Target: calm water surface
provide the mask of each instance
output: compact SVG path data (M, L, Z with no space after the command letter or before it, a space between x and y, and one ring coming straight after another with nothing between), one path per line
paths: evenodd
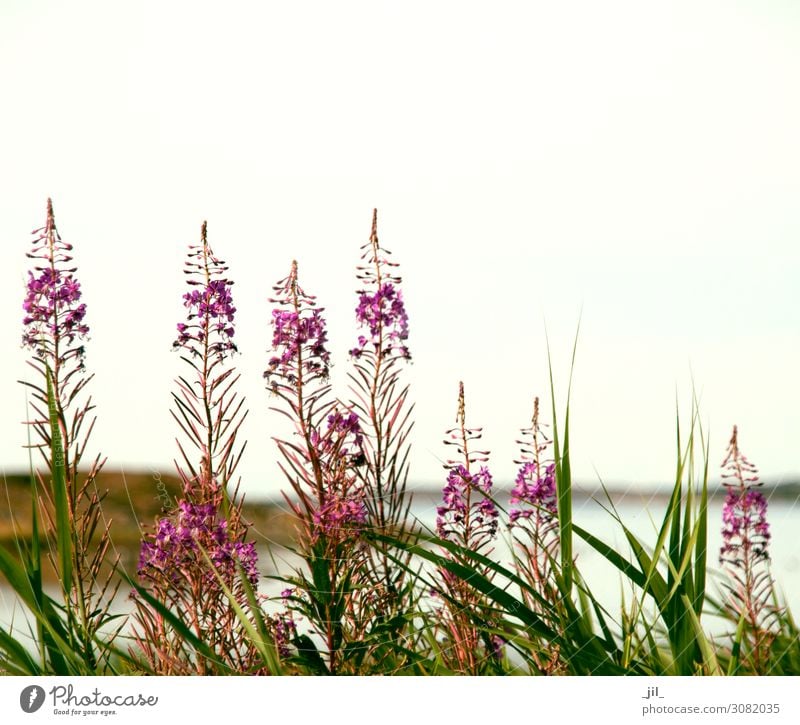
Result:
M772 535L770 544L771 568L780 593L798 617L800 610L800 508L789 502L777 501L769 505L769 519ZM614 618L618 615L622 581L616 569L576 536L574 546L578 566L594 594ZM574 503L574 522L628 556L628 547L616 522L595 501L579 500ZM629 500L617 506L621 517L630 530L648 545L652 545L657 537L655 531L666 505L654 502L635 503ZM709 505L709 592L718 594L721 579L719 575L718 554L721 543L721 516L722 502L714 500ZM13 619L20 626L26 619L25 614L6 587L0 584L0 623L6 625ZM432 495L421 494L415 497L413 513L424 526L435 526L437 499ZM272 552L282 573L289 574L296 563L295 557L275 548ZM500 537L493 557L505 564L511 563L508 542ZM265 593L277 595L284 585L265 579L260 588ZM261 558L263 574L276 574L268 552L262 552ZM128 611L130 607L127 598L119 596L120 611ZM713 618L704 621L710 629L717 630ZM631 601L630 586L625 586L626 601Z

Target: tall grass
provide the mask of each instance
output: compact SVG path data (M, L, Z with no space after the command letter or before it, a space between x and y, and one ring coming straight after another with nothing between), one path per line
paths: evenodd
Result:
M549 366L550 421L536 398L530 425L522 429L518 472L506 511L488 467L489 453L476 448L481 429L468 427L463 386L459 390L457 423L445 440L457 450L448 461L435 528L412 518L408 482L413 405L403 369L410 358L408 320L396 265L378 239L376 212L356 273L356 343L350 352L346 394L337 396L323 308L300 285L297 262L274 288L270 352L264 373L271 408L290 423L290 433L271 437L279 452L285 499L295 521L296 570L279 572L281 596L266 596L234 474L246 446L239 434L247 411L236 391L232 282L208 243L206 225L187 258L186 316L174 344L187 374L177 376L172 412L178 430L180 494L154 522L145 522L138 568L125 572L112 555L114 530L103 514L102 457L79 469L94 422L85 369L86 310L70 260L72 247L60 241L50 202L44 228L36 230L25 300L24 340L36 378L26 382L32 395L29 419L30 474L30 536L19 531L9 548L0 547L0 574L26 613L25 622L0 624L0 672L17 675L207 674L730 675L800 674L800 632L769 569L770 530L755 468L742 454L736 428L722 469L727 491L724 521L709 521L711 482L710 442L693 399L687 422L676 413L675 464L668 502L654 517L653 537L636 536L607 490L594 502L621 535L622 548L580 526L573 517L571 390L577 355L576 336L564 409L557 405L555 370ZM576 550L576 539L606 561L621 585L618 607L610 609L593 590ZM707 543L713 526L724 531L719 566ZM134 614L119 612L119 589L133 596ZM47 568L56 574L57 592L44 585Z

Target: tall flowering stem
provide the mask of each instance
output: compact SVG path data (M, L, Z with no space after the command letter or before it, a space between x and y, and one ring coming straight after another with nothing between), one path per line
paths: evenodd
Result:
M191 379L181 375L176 381L177 391L173 393L173 416L189 443L199 453L200 465L188 455L179 439L182 464L176 464L187 494L199 503L221 492L225 498L245 446L237 446L238 432L247 414L243 399L235 392L239 377L229 360L236 353L234 319L236 311L232 299L232 282L226 275L228 268L223 261L216 257L208 243L206 222L202 224L200 244L189 246L184 272L189 289L182 297L187 312L185 320L177 324L177 336L172 347L181 353L181 359L191 372Z
M510 499L509 524L514 544L514 562L518 573L542 599L538 599L523 591L526 604L544 618L549 617L549 608L542 606L542 600L555 603L560 598L558 588L553 579L553 562L557 561L559 541L555 464L549 453L552 443L539 419L539 398L535 397L530 427L521 430L521 438L517 441L522 455L515 462L519 467ZM533 656L543 674L554 674L558 658L558 649L544 642L548 657Z
M287 600L292 607L284 618L297 611L309 625L315 638L322 643L327 655L327 668L332 674L346 672L348 664L342 653L346 645L358 639L359 633L351 626L356 580L354 573L362 565L364 548L361 542L361 534L367 522L364 488L354 470L363 458L363 434L359 416L332 398L328 381L330 362L325 318L314 297L306 293L299 284L297 263L293 261L289 275L274 286L272 321L272 351L264 376L269 390L278 398L280 404L272 408L288 419L294 428L292 438L275 438L282 459L279 464L291 487L291 493L283 493L298 522L298 549L307 567L292 580L296 594ZM282 642L281 649L286 652L289 644Z
M737 619L745 617L749 642L749 655L754 671L759 674L766 674L770 645L774 636L770 627L777 613L771 603L773 583L769 569L769 556L768 547L771 537L767 515L768 503L762 491L757 469L741 452L738 442L738 428L734 426L726 456L722 464L722 479L727 491L722 514L723 525L722 532L723 542L720 552L720 561L730 577L728 606Z
M227 276L227 266L211 250L204 221L199 244L190 246L184 271L188 290L182 297L187 316L178 325L174 346L190 374L177 377L172 414L185 440L176 439L182 460L175 463L182 483L182 495L175 509L156 521L155 529L144 537L137 572L145 587L163 604L186 620L196 635L210 646L215 654L213 661L187 649L184 638L142 598L136 598L136 640L151 669L162 674L212 674L218 666L252 672L257 662L256 651L242 629L223 583L243 609L248 603L247 587L258 587L257 556L254 543L246 541L247 527L241 516L242 498L238 496L238 481L232 481L245 446L236 441L246 414L243 400L235 390L239 377L229 360L236 351L232 282Z
M356 321L360 332L356 345L351 351L353 368L349 375L353 409L358 412L362 422L364 459L358 473L363 482L370 527L376 532L406 539L409 531L408 521L411 496L407 491L407 482L413 405L409 403L409 386L402 383L402 371L411 358L408 346L408 321L397 263L390 260L391 253L379 243L376 208L373 212L372 226L369 239L361 248L361 263L357 268L357 278L361 286L357 292ZM377 615L387 618L407 607L403 585L405 568L392 565L387 544L378 543L370 553L368 572L364 572L374 601L378 603Z
M92 413L94 406L86 390L93 376L87 373L84 364L86 340L89 332L81 288L72 265L72 245L63 241L56 226L52 202L48 198L45 225L33 231L34 239L27 256L35 264L28 274L25 293L22 344L32 355L28 363L34 372L36 380L20 381L30 389L32 417L27 421L36 442L30 444L41 453L41 466L36 468L34 494L51 536L59 541L60 557L50 556L61 581L70 628L71 644L91 665L99 665L95 636L106 620L119 584L112 583L118 560L107 562L110 543L108 523L102 515L101 503L106 494L98 490L96 480L106 460L99 455L89 461L88 469L80 470L96 418Z
M467 428L464 384L459 382L459 388L456 427L447 431L446 444L456 447L457 455L445 463L448 475L442 498L442 503L437 509L437 532L440 537L457 544L464 549L488 556L492 552L498 526L498 510L491 498L493 480L487 465L489 452L474 448L473 443L482 437L482 428ZM482 595L467 582L442 568L438 571L439 588L437 593L444 601L442 620L446 629L447 645L445 656L455 670L468 674L482 674L487 661L498 660L502 655L502 643L498 638L486 636L475 620L487 622L487 607ZM445 550L445 555L460 564L473 568L477 565L468 557ZM490 579L493 572L487 569L479 572Z
M555 463L547 454L552 442L543 430L539 420L539 397L534 400L533 413L530 426L521 430L522 438L516 442L521 446L521 458L515 461L519 468L511 494L509 517L509 524L522 557L523 572L533 586L543 593L549 579L550 565L558 549L557 498L555 480Z

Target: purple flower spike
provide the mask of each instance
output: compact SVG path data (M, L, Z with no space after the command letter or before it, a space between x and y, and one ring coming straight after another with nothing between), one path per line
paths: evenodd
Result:
M343 495L334 492L327 494L327 501L312 515L315 536L323 536L337 541L343 538L358 537L367 522L367 509L362 499L356 494Z
M191 245L185 273L191 278L187 282L195 288L183 295L184 305L188 309L187 320L177 324L178 337L173 344L173 348L183 348L196 357L202 357L207 347L208 353L221 361L231 352L238 351L233 339L235 333L234 318L236 312L231 293L232 282L224 276L227 267L223 261L215 257L207 241L207 226L204 221L201 232L201 245Z
M722 532L723 542L720 552L720 562L725 568L729 578L725 585L730 593L726 606L734 622L743 617L747 624L743 635L742 658L749 660L756 674L767 674L770 660L770 645L773 640L776 610L773 604L773 582L768 569L769 556L768 547L771 536L767 519L767 501L762 491L756 467L741 452L738 445L738 431L735 425L723 465L722 483L728 488L722 515Z
M307 349L309 353L303 362L304 372L321 375L327 377L330 356L325 346L327 341L326 324L319 309L311 310L307 316L302 317L296 312L275 309L272 313L273 336L272 345L276 353L269 361L269 375L275 374L288 378L293 378L297 356Z
M721 555L723 559L730 556L736 556L736 552L742 548L745 539L749 540L750 552L756 558L768 558L767 547L771 537L767 520L767 500L761 491L751 490L738 490L730 488L727 493L722 515L723 522Z
M405 342L408 337L408 318L405 308L401 291L391 282L385 282L372 294L362 291L356 311L356 318L359 325L369 329L369 338L363 335L359 336L357 346L351 350L351 356L359 358L366 348L376 353L383 347L383 355L395 354L399 357L409 359L410 354Z
M477 548L495 537L497 530L498 511L495 504L483 494L492 494L492 478L488 467L482 466L477 473L470 473L462 464L450 470L443 492L443 504L437 508L437 533L443 539L458 540L466 545Z
M181 500L174 519L164 518L159 520L155 536L150 540L145 539L141 548L138 569L139 575L154 581L165 579L176 585L189 578L189 573L197 569L201 550L207 553L222 579L229 585L237 579L237 565L241 565L250 583L255 587L258 581L257 553L253 542L230 541L227 521L217 516L213 504L195 504ZM205 578L206 586L217 587L217 581L212 572L207 572Z
M546 518L554 518L557 514L557 506L555 476L555 465L551 463L545 467L540 475L540 467L536 461L527 461L522 464L515 481L515 485L511 493L511 505L509 517L512 523L521 518L530 518L538 509Z
M23 346L34 351L39 358L52 364L65 362L68 358L77 358L78 367L82 367L84 349L82 345L71 347L76 341L84 340L90 331L85 321L86 306L81 300L81 286L74 276L75 268L70 266L72 246L62 241L55 224L52 203L48 198L46 226L33 232L37 235L27 257L40 261L40 265L29 271L23 308L25 315L23 319ZM57 349L60 359L54 360Z
M771 536L767 519L767 501L763 493L757 488L761 486L756 468L738 449L738 431L735 425L730 443L727 456L723 464L723 483L728 488L722 515L723 527L722 531L723 543L720 552L720 563L726 562L736 568L751 566L760 560L769 560L768 546Z
M277 295L269 301L278 305L272 312L272 354L264 374L273 392L291 390L308 382L326 380L329 374L330 354L327 349L327 334L323 308L316 307L315 297L305 293L298 283L297 263L293 262L289 275L272 288Z
M275 642L279 656L284 659L291 656L291 652L290 645L297 633L297 628L291 612L283 612L276 615L272 618L272 625L274 630Z
M393 358L410 360L411 356L406 343L409 334L408 319L400 286L402 280L396 271L398 264L389 260L390 252L380 245L377 232L377 208L373 213L372 229L369 240L362 246L362 263L357 269L357 277L364 282L365 288L358 292L358 304L355 311L357 324L362 328L366 328L365 333L358 336L357 344L349 353L357 360L367 353L378 359Z

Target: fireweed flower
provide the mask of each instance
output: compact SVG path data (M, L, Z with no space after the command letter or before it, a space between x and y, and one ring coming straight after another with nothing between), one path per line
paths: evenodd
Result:
M767 502L763 492L755 490L738 491L729 487L722 513L723 525L723 544L721 548L721 560L735 563L745 546L745 541L749 541L750 553L754 559L769 559L767 548L771 536L767 519Z
M65 604L72 613L70 639L92 662L97 641L95 635L108 617L118 587L111 580L117 565L106 558L110 543L108 526L103 523L101 501L105 494L97 488L96 481L105 461L98 455L86 469L80 467L94 424L92 399L81 395L93 376L84 374L84 344L89 332L81 286L76 277L71 245L63 241L56 226L52 203L48 198L45 225L35 231L32 246L26 257L34 261L25 286L22 345L32 353L29 364L36 374L36 382L22 381L32 392L29 406L34 415L27 422L36 440L30 445L41 453L44 467L35 471L40 491L48 493L38 502L48 520L55 521L53 480L56 467L62 469L69 524L71 585L63 589ZM51 425L56 421L59 428L61 449L55 449ZM60 558L55 573L61 577L67 562Z
M357 278L365 285L358 293L358 302L355 312L357 324L365 333L359 335L356 346L349 353L358 360L366 351L381 359L395 357L409 360L411 355L405 341L409 338L408 319L400 287L401 277L394 272L399 265L389 260L390 252L380 246L377 233L377 210L374 210L370 240L362 246L362 263L357 269Z
M317 430L312 431L311 440L315 447L322 452L329 453L334 451L341 456L353 455L357 457L362 455L363 436L358 415L350 411L342 413L337 410L327 417L327 430L322 434Z
M189 289L182 297L186 313L184 319L176 324L177 335L172 348L182 353L181 358L192 368L193 380L182 376L177 380L178 392L173 394L174 407L173 416L199 453L200 467L181 448L185 465L179 468L187 499L197 503L214 499L220 486L224 489L232 478L242 450L236 451L236 436L246 413L235 389L238 378L228 360L238 351L234 342L236 309L232 295L233 281L227 277L228 266L215 255L208 241L207 225L205 221L202 226L200 244L189 245L184 271Z
M542 475L535 461L529 461L522 464L515 480L515 485L511 493L511 506L509 518L512 523L521 518L532 518L535 509L543 510L552 517L557 514L556 490L555 485L555 464L547 465Z
M292 654L290 646L297 633L297 627L291 610L278 613L271 618L271 623L276 646L279 656L283 658L288 658Z
M447 431L446 445L455 445L460 459L449 459L445 467L450 470L442 494L442 504L437 509L437 531L442 538L447 538L475 550L482 548L496 537L498 512L490 497L492 492L492 479L489 469L482 464L477 472L471 470L474 464L488 462L488 451L472 450L471 443L481 438L482 428L467 428L465 421L465 403L463 383L459 383L457 427Z
M222 356L229 351L237 351L233 339L235 331L233 325L236 309L233 305L231 291L232 282L225 279L211 280L202 288L187 292L183 297L185 306L189 311L187 323L182 322L177 324L178 336L173 347L184 347L197 357L201 354L193 343L205 344L209 342L211 352ZM217 340L211 340L212 332L217 334Z
M479 548L482 543L495 537L498 524L498 512L494 502L480 494L492 494L492 478L489 469L483 465L476 473L471 473L461 464L450 470L442 495L443 504L437 507L437 532L440 538L462 540L468 546Z
M289 476L299 502L299 509L293 504L296 511L314 530L312 539L316 539L320 531L337 529L336 522L361 524L364 516L354 468L363 457L364 438L359 415L351 409L341 408L330 397L330 387L327 383L330 360L323 309L316 306L315 297L306 293L299 284L297 263L293 262L289 276L282 280L273 288L276 294L271 300L277 306L272 312L272 352L264 375L268 386L287 406L286 414L295 421L295 432L303 443L299 446L292 442L277 440L279 449L299 477Z
M547 455L552 442L543 431L539 421L539 397L534 400L533 414L531 425L521 430L522 438L516 442L521 446L521 458L515 462L519 467L510 499L509 526L518 530L525 529L529 538L533 539L534 548L545 547L551 550L557 545L557 519L558 511L554 461Z
M27 256L38 261L33 270L29 271L23 308L25 313L23 320L23 346L33 351L38 358L54 369L73 359L79 368L83 366L84 346L69 347L87 338L89 328L85 321L86 305L81 302L81 287L75 276L76 268L71 266L73 246L63 241L55 225L52 203L48 198L46 226L33 232L37 235Z
M351 469L363 456L363 436L358 415L350 411L341 412L336 408L328 417L322 434L316 429L312 431L311 441L318 454L325 481L337 484L325 486L321 500L312 512L312 531L314 541L323 536L333 541L353 537L357 538L367 523L367 510L364 500L364 489Z
M464 385L460 382L459 390L456 428L448 430L445 444L457 446L458 458L447 460L448 477L442 493L442 503L437 509L437 531L440 537L457 544L467 550L488 555L497 532L498 512L490 497L492 490L492 477L487 467L481 464L476 472L473 466L488 462L488 452L474 449L471 444L481 437L481 428L466 428ZM482 674L487 661L496 662L502 659L502 642L488 635L475 625L475 618L491 623L493 619L484 597L471 586L470 582L455 575L441 565L437 571L438 587L435 595L443 599L441 620L448 646L441 652L453 669L469 674ZM445 549L444 556L460 564L475 569L475 563L468 555ZM493 572L482 568L479 573L491 580Z
M82 339L88 334L89 328L84 322L86 304L80 303L81 293L80 284L75 280L71 273L56 269L36 267L36 273L30 271L26 289L26 296L23 305L25 313L23 324L26 328L23 337L23 345L36 351L40 357L45 357L47 353L46 341L51 337L58 337L69 345L78 337Z
M409 402L409 386L402 381L403 368L412 360L408 345L409 325L397 263L391 260L391 252L382 246L378 237L377 213L374 209L370 237L361 247L361 258L356 270L357 281L355 315L357 338L351 350L351 406L360 413L364 442L358 475L363 484L363 497L370 529L379 534L388 534L406 541L414 528L408 524L411 495L406 489L409 461L412 406ZM399 621L411 607L404 584L406 567L396 565L392 558L398 554L387 542L375 541L370 548L364 567L359 573L364 600L358 608L366 620Z
M219 661L235 667L248 667L259 658L242 631L220 578L242 608L249 604L245 582L256 589L259 578L256 545L246 540L247 528L241 517L241 499L237 497L238 483L228 491L244 447L237 446L237 434L247 412L235 389L238 377L228 360L238 351L234 343L236 310L225 263L214 255L207 238L207 224L202 224L200 245L190 245L184 269L189 290L182 297L187 316L177 324L177 337L173 344L193 374L177 378L172 414L198 458L179 441L183 464L177 464L183 491L175 511L157 520L155 530L143 537L138 568L139 576L157 598L191 622L197 636L210 643ZM137 597L137 629L135 637L147 661L155 671L164 674L207 674L217 663L173 655L171 643L175 635L161 617Z
M226 585L231 586L238 576L237 566L241 566L252 586L257 586L259 575L254 542L230 541L226 519L219 517L212 504L194 504L180 500L175 517L160 519L153 540L143 542L138 567L140 577L158 582L165 578L175 585L180 585L182 580L191 581L202 551L206 552ZM218 587L218 581L212 572L204 572L204 587Z
M357 537L367 522L367 511L362 499L356 496L345 496L334 492L328 495L323 503L312 515L315 537L325 536L332 539L337 539L343 536L353 535Z
M310 354L304 362L305 373L319 374L323 377L327 377L330 357L325 345L327 341L325 322L320 310L313 310L306 318L301 318L299 313L291 311L273 310L273 348L280 352L269 359L269 375L278 374L290 380L295 376L292 367L299 352L307 344Z
M294 618L294 613L291 608L292 600L295 596L296 590L292 588L285 588L280 594L281 610L267 619L280 657L287 658L292 655L291 645L297 634L297 624Z
M350 664L340 655L345 643L356 641L363 630L357 632L348 618L354 610L352 597L356 587L352 573L363 558L362 531L367 523L364 490L354 469L362 462L364 438L359 415L351 408L343 408L331 395L328 381L330 364L325 319L313 296L306 293L299 284L297 263L293 262L289 275L274 286L272 321L272 347L264 375L268 387L281 403L274 409L288 418L295 428L292 439L275 438L282 460L281 466L295 495L284 492L284 497L297 518L297 544L311 578L300 570L296 579L301 596L292 598L297 611L302 613L309 627L326 645L328 670L334 675ZM285 619L272 621L280 649L288 633ZM326 584L321 590L317 578L324 575Z
M326 380L329 374L330 356L326 346L327 342L326 322L322 314L324 310L316 307L315 297L306 293L299 285L297 279L297 263L293 262L289 276L280 281L273 288L275 295L270 301L278 306L272 312L272 352L264 376L273 392L286 391L287 387L291 389L301 380L301 385L316 380Z
M351 350L351 355L356 358L360 357L366 348L375 352L382 351L384 355L395 354L403 358L410 359L410 354L405 342L408 337L408 318L405 308L401 291L391 282L384 282L373 293L361 292L356 310L356 318L360 326L366 328L369 335L359 335L357 346Z
M523 597L526 604L555 629L560 625L551 619L551 614L541 601L559 602L561 594L553 576L552 563L559 549L559 537L557 492L555 476L555 464L548 452L552 444L539 421L539 397L534 399L531 425L521 430L521 438L516 442L520 445L521 455L515 462L519 467L511 495L508 524L513 540L513 562L518 575L527 582L538 598L523 588ZM541 650L533 654L533 659L542 674L554 674L565 671L558 647L547 641L540 640Z
M759 481L756 467L738 450L738 431L735 425L725 460L722 465L724 470L723 479L727 492L722 514L723 526L722 530L723 542L720 552L720 563L738 567L748 562L769 561L768 546L771 536L767 519L767 501L763 493L757 488L762 485Z
M769 658L769 647L774 635L769 629L777 612L771 604L773 584L769 571L769 559L768 546L771 536L767 519L767 501L762 491L757 469L741 452L738 445L738 431L735 425L723 465L722 479L727 491L722 514L722 531L723 543L720 550L720 561L730 577L728 606L736 620L743 615L748 625L746 636L749 647L747 653L757 674L764 674Z

